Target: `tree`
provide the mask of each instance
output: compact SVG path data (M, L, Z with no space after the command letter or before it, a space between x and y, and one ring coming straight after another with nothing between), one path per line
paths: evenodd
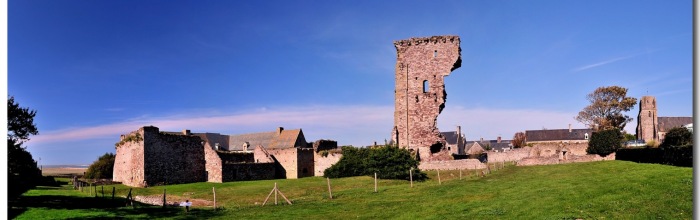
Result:
M526 137L525 133L521 132L516 132L518 133L515 133L512 140L511 139L511 144L512 144L514 148L520 148L524 146L526 146Z
M590 154L597 154L603 156L605 156L616 151L621 147L623 138L624 138L620 130L614 128L611 129L594 132L591 136L586 152Z
M621 130L625 127L626 123L630 122L632 118L621 113L631 110L635 105L638 99L626 96L627 89L619 86L612 86L608 87L599 87L593 92L587 95L587 99L591 104L587 106L574 118L578 121L596 130L606 130L614 128Z
M637 139L636 136L628 133L624 133L624 140L627 141L632 141Z
M427 174L423 173L417 168L418 162L407 149L403 149L395 146L381 146L383 147L366 148L342 147L342 156L340 160L329 168L324 171L324 176L333 178L368 175L366 176L373 176L376 171L379 178L386 179L404 179L408 181L411 168L413 168L413 180L423 180L427 178Z
M683 127L677 127L669 130L665 136L664 140L660 146L662 148L679 147L683 146L692 145L693 143L693 135L687 128Z
M14 101L14 97L8 98L8 134L7 138L8 156L8 194L9 198L13 198L17 197L28 190L36 186L41 180L41 171L37 168L37 164L31 155L22 145L25 141L29 140L29 135L35 135L39 133L33 121L36 111L26 108L22 108Z
M106 153L99 157L97 161L93 162L89 167L85 174L85 178L90 179L111 179L113 175L113 169L115 161L115 154L110 153Z

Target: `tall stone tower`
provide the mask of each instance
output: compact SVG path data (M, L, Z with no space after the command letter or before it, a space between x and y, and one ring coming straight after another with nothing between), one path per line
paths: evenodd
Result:
M637 120L638 124L637 126L636 133L637 139L642 139L648 142L652 140L658 141L659 139L657 131L658 122L657 109L656 104L655 97L651 96L643 96L640 101L640 111Z
M445 149L445 139L440 133L437 127L437 118L445 106L446 95L444 83L444 77L449 75L454 70L461 66L461 57L460 38L456 36L432 36L434 37L413 38L393 42L397 51L397 60L395 68L395 100L394 127L392 133L392 140L401 147L419 153L419 160L431 160L441 152L449 156Z

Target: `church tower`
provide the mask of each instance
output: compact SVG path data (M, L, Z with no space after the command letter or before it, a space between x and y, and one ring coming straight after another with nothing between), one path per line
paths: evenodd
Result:
M652 140L656 141L660 140L657 134L658 128L657 129L658 123L657 109L656 104L655 97L651 96L643 96L641 99L639 104L640 110L637 120L638 125L637 126L636 133L637 139L642 139L648 142Z

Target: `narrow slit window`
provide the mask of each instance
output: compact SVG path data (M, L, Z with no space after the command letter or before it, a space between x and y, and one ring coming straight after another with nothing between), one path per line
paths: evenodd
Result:
M424 80L423 83L423 92L426 93L428 92L429 88L429 84L427 80Z
M437 50L435 50L433 56L435 58L436 58L438 53Z

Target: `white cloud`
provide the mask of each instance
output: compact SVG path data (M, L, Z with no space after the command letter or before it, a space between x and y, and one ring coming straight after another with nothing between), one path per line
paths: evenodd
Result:
M30 142L33 146L48 145L55 145L83 140L87 141L108 138L118 139L119 135L131 132L143 126L153 125L164 131L178 131L189 128L193 132L211 132L229 134L269 131L281 126L289 129L302 128L308 141L320 139L335 139L342 145L366 146L375 141L380 143L389 138L393 124L393 106L312 106L310 107L278 107L221 115L210 115L191 116L198 113L179 114L174 116L154 117L143 117L133 120L95 126L72 128L43 132L33 138ZM573 119L575 113L528 109L498 109L453 107L445 109L438 119L438 123L440 131L454 131L459 124L469 140L474 140L479 138L494 139L499 135L509 140L516 131L543 129L564 129L570 124L575 128L583 128Z

